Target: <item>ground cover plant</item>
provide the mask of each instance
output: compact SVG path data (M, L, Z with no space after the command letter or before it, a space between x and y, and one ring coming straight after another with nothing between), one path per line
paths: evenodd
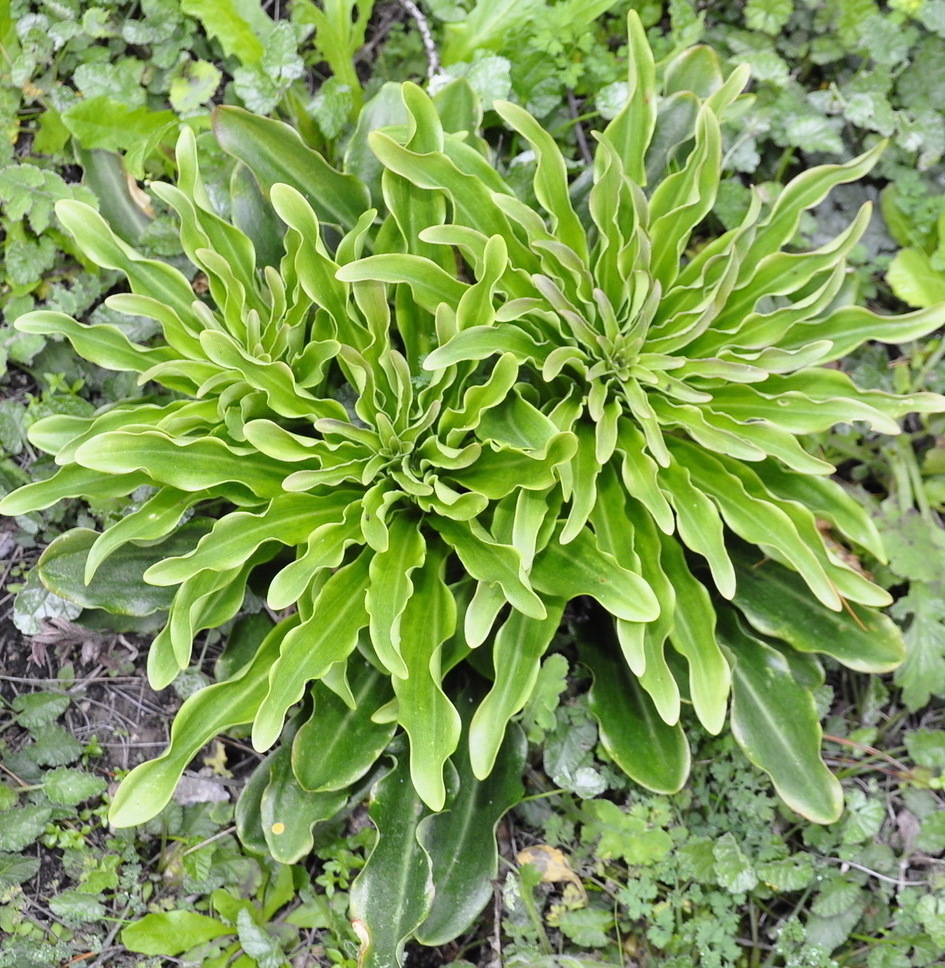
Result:
M312 848L312 830L359 797L391 742L398 766L375 781L373 800L380 839L353 891L367 963L386 963L411 935L433 944L463 931L485 899L495 867L488 831L516 798L522 742L507 724L528 700L567 602L589 595L616 623L583 642L582 659L597 673L590 704L611 757L634 779L660 792L677 791L688 774L689 752L679 720L682 697L710 733L722 729L731 690L734 736L796 810L821 823L840 815L839 787L819 759L820 731L812 693L823 675L810 653L822 652L863 671L887 671L902 657L897 631L870 608L889 597L824 543L814 512L847 539L883 556L869 518L794 440L855 415L890 433L905 412L941 410L941 397L860 391L838 371L822 368L866 340L917 338L942 323L938 309L892 318L833 302L865 214L834 241L808 253L782 253L805 211L837 184L865 174L877 152L791 181L764 217L756 200L740 225L679 261L712 204L721 176L720 117L745 85L744 71L724 79L708 49L683 52L664 67L660 101L652 55L638 19L631 15L629 99L599 139L584 224L571 204L564 161L549 135L524 110L499 103L496 110L536 151L534 196L548 221L512 193L475 147L476 101L462 81L433 99L408 84L401 89L406 125L371 135L386 211L375 232L368 187L352 172L337 173L286 129L230 108L216 115L219 142L250 167L287 230L276 272L265 219L254 220L255 239L215 214L199 173L195 139L185 130L177 144L178 184L153 189L179 213L184 251L206 277L210 300L196 300L186 276L133 252L89 206L61 201L57 212L89 259L127 274L134 293L109 297L111 309L157 320L164 340L135 346L116 328L41 310L17 321L22 331L65 335L80 353L106 368L134 371L178 396L120 402L90 417L53 416L32 425L30 440L56 456L60 471L3 499L5 513L33 512L66 496L116 497L152 487L135 511L101 533L76 528L50 544L39 565L49 588L87 607L144 615L169 607L168 621L149 649L149 678L160 688L190 664L194 633L230 621L262 571L271 610L298 609L235 646L234 675L195 693L177 714L169 751L125 780L111 811L118 824L142 822L162 808L189 759L218 731L252 722L254 746L268 750L283 732L286 713L309 693L282 746L262 766L240 802L242 833L290 863ZM444 677L477 649L492 656L468 663L494 681L479 703L474 680ZM822 626L790 619L782 602L806 599ZM143 591L117 600L114 577L141 572ZM396 870L410 886L391 897L382 890ZM320 221L343 232L329 250ZM755 553L723 537L723 523ZM758 554L772 561L758 579ZM703 557L708 575L682 549ZM335 736L327 750L311 737Z
M331 819L351 815L369 792L378 835L357 843L352 907L368 964L394 957L411 935L434 945L465 930L489 896L498 817L519 798L526 754L517 718L539 742L551 717L584 745L548 739L543 766L549 778L583 798L607 793L564 838L552 820L544 838L574 850L576 866L610 821L632 870L666 861L665 838L686 838L659 813L690 768L686 737L720 729L731 689L733 734L793 807L822 822L836 818L841 790L819 759L824 670L888 671L903 654L900 633L871 608L889 598L862 575L849 549L872 561L881 586L912 579L911 593L896 606L912 644L900 678L917 710L935 687L934 583L894 539L913 511L933 536L935 448L924 457L925 481L911 448L937 426L913 419L897 444L828 429L854 412L891 434L909 407L934 411L941 401L923 392L937 360L934 343L888 381L855 362L857 389L832 366L868 336L901 344L941 323L939 310L892 318L853 308L844 262L868 224L865 209L834 241L799 247L828 189L865 174L880 152L789 182L774 205L711 203L747 100L708 50L682 50L654 64L639 26L632 20L629 77L599 103L610 124L591 159L582 120L525 100L526 81L507 89L545 124L484 90L485 62L517 35L542 50L541 17L554 11L583 38L602 30L561 5L507 18L469 43L476 18L441 35L446 72L432 99L413 86L327 87L317 109L359 125L346 149L289 108L316 154L285 127L229 108L216 113L218 145L240 161L241 204L231 207L216 178L222 155L206 133L177 142L178 188L157 184L154 200L179 212L190 279L136 253L86 207L59 206L84 258L127 273L136 295L114 297L96 330L49 312L27 317L20 339L67 335L86 356L119 374L96 414L62 381L48 395L71 403L32 431L32 441L66 465L55 480L82 493L80 468L119 479L86 491L94 512L51 546L20 601L62 602L70 617L120 627L163 628L148 657L158 686L197 661L191 639L221 625L228 641L213 684L184 703L166 757L138 769L118 794L111 816L128 821L157 811L192 756L218 728L249 729L258 748L279 742L246 785L234 818L245 846L289 864L334 847ZM738 963L739 899L758 864L779 894L811 887L798 873L780 883L764 865L784 851L743 838L709 856L690 844L711 909L730 904L726 929L680 915L682 899L662 900L664 885L693 871L666 865L651 873L652 909L607 914L580 894L591 883L571 871L572 892L541 913L559 859L545 847L519 855L523 880L506 882L507 929L527 961L587 948L624 958L623 934L673 906L675 932L647 935L646 958L699 956L700 963ZM192 947L167 947L179 923L158 911L121 937L133 951L188 958L281 957L255 930L279 909L261 897L256 916L229 901L190 922ZM852 450L894 493L879 523L892 549L888 569L870 516L825 474ZM829 948L852 944L839 928L827 937L812 918L787 929L767 957L830 961ZM904 887L890 951L913 931L911 958L935 958L937 902L918 910ZM195 483L172 457L238 456L240 479ZM791 732L766 729L772 675L791 704ZM765 909L752 960L787 922L765 896L751 894ZM573 695L553 714L563 655L580 656ZM849 931L862 924L861 895L848 884L820 913L842 902ZM589 92L620 60L612 52L582 71ZM773 405L762 424L743 417L789 391L795 415ZM771 590L806 604L806 625L780 608ZM625 795L614 764L659 796ZM57 518L28 511L20 519L55 535ZM883 872L894 868L857 854L844 840L845 859ZM343 614L332 605L364 590L364 608ZM313 756L327 723L345 739ZM356 48L369 11L361 10L343 49ZM934 733L915 758L934 771ZM614 230L603 200L615 189L620 217ZM924 825L935 797L908 801ZM520 165L489 146L499 130ZM819 430L817 458L794 439ZM828 338L812 345L806 334L826 320ZM233 617L249 608L256 617L230 632ZM393 895L383 888L398 876L411 886ZM921 844L938 851L932 823ZM652 853L634 853L638 833ZM480 860L457 871L455 857Z

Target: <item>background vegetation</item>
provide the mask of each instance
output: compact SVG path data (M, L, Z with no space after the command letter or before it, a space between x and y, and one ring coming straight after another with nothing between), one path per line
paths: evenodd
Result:
M61 198L97 206L122 237L150 256L184 267L174 219L148 182L175 175L174 147L182 125L194 131L211 200L227 216L238 187L210 129L210 108L224 102L287 120L334 164L355 148L358 113L391 81L465 76L486 105L505 98L526 107L552 133L575 174L587 166L593 146L587 130L615 116L625 95L626 12L638 10L657 57L696 43L710 44L727 66L750 65L754 98L723 126L724 182L717 231L736 225L748 207L748 177L773 198L789 177L817 163L846 161L886 137L891 143L868 181L841 187L801 222L797 245L818 245L840 233L866 198L879 203L845 283L872 307L889 313L942 300L945 273L945 0L764 0L720 3L430 2L419 8L383 3L144 0L140 3L0 2L0 118L5 118L0 193L4 256L0 337L0 487L4 492L53 470L25 438L30 425L48 414L89 415L100 404L142 393L129 376L99 369L74 356L68 344L12 329L12 320L37 306L128 327L101 302L119 278L84 261L52 209ZM891 613L906 631L907 660L884 682L832 666L817 693L829 763L843 784L847 812L835 825L810 825L778 803L765 776L739 757L731 740L698 735L689 786L673 796L646 794L615 769L586 710L586 671L568 647L546 659L520 723L528 738L527 797L499 828L504 862L493 901L465 938L421 957L435 963L584 964L695 966L925 966L945 959L945 825L941 792L945 766L945 598L943 594L945 457L940 417L931 417L891 440L846 424L809 442L839 467L882 533L890 562L862 562L897 599ZM155 630L150 616L119 632L43 586L32 567L43 547L71 526L105 527L123 514L121 499L28 513L3 522L7 621L3 624L0 818L0 965L186 964L260 966L355 963L358 940L347 919L348 891L374 840L363 808L322 829L310 856L286 865L246 851L235 835L232 801L257 761L247 742L231 738L204 751L174 802L146 827L111 832L103 820L116 777L160 748L168 713L214 674L222 637L205 634L190 670L158 697L143 687L143 638ZM860 385L899 392L942 391L945 344L935 335L918 344L864 348L842 365ZM535 158L487 111L483 123L510 182L528 186Z

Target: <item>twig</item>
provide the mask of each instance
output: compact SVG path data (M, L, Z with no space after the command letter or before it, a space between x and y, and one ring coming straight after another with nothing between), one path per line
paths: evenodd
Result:
M438 52L427 20L424 14L413 0L399 0L400 3L415 21L419 30L427 57L428 63L427 75L431 80L441 73L441 69Z
M912 881L906 881L900 878L892 877L873 870L869 868L852 861L834 857L820 855L819 859L840 865L854 868L882 881L904 887L911 887L928 886L930 882L926 880Z
M572 90L567 89L567 98L569 111L574 121L574 128L577 144L586 165L591 166L594 161L593 155L589 147L580 119L580 114L577 103Z
M216 841L235 832L237 828L234 825L219 832L182 852L181 857L191 854Z

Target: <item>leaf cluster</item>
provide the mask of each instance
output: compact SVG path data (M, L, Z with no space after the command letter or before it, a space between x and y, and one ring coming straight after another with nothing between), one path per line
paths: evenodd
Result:
M177 714L168 751L127 778L112 808L116 822L139 823L163 807L190 758L219 731L246 728L266 759L247 786L236 814L243 841L289 865L309 853L331 822L370 792L378 842L351 892L367 965L399 957L407 940L447 941L475 918L495 871L494 825L518 795L524 748L513 719L524 709L532 734L546 733L559 673L546 663L570 601L593 600L586 623L567 622L593 679L585 712L547 736L544 767L557 784L590 795L612 786L590 755L597 735L615 766L654 792L678 791L690 769L683 710L715 734L730 720L735 739L796 811L830 823L840 810L840 788L821 760L816 692L824 680L823 655L859 671L888 672L903 654L897 630L875 609L890 598L858 569L850 548L885 556L874 522L796 438L854 419L893 435L906 413L940 411L941 397L860 388L833 364L868 339L894 343L919 338L942 323L940 306L890 318L848 304L845 261L869 224L868 206L834 237L805 252L790 249L804 216L834 188L868 173L879 151L803 172L769 205L755 192L719 237L708 234L724 174L724 125L745 112L743 70L726 77L708 47L686 48L657 65L638 18L630 17L630 72L591 162L575 181L555 139L530 113L506 100L490 104L532 156L526 180L502 177L481 134L483 106L466 76L428 95L412 85L383 87L365 106L339 170L285 126L230 107L215 112L215 137L237 163L229 218L222 218L199 166L200 142L186 126L177 141L178 184L155 183L154 194L176 212L191 275L137 250L93 208L70 197L55 209L85 259L128 278L133 292L109 296L104 315L88 324L48 308L20 318L21 333L65 338L81 356L146 388L92 414L54 414L31 425L29 443L53 457L59 471L4 498L3 511L24 516L73 497L128 504L121 518L67 532L45 551L38 570L48 592L118 623L154 620L162 626L148 654L151 682L163 687L192 663L195 637L228 624L262 596L272 616L235 627L219 680L192 695ZM670 843L643 813L617 816L602 800L585 821L606 852L639 863L667 855ZM193 15L243 64L266 58L220 7L191 3ZM711 844L715 883L737 894L758 879L732 837ZM593 948L607 933L606 919L573 905L554 914L562 932ZM351 53L368 11L299 6L324 34L335 16ZM233 908L214 926L269 959L255 914ZM770 33L776 12L751 11L757 28ZM705 950L732 943L718 925Z

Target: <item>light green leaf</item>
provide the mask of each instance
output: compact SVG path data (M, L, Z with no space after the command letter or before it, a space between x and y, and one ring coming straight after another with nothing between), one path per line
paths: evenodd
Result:
M176 360L178 355L168 347L148 348L134 344L116 327L105 324L81 324L63 313L40 310L25 314L17 319L16 328L23 332L45 335L62 335L66 337L80 356L109 370L141 372L160 363Z
M282 482L292 469L260 455L249 461L229 447L223 440L211 437L189 439L172 437L156 431L133 433L117 431L99 435L80 446L76 453L76 461L85 468L109 474L126 474L142 470L156 482L191 492L230 483L238 484L262 498L272 498L282 493Z
M945 272L934 268L928 254L921 249L907 248L897 253L887 271L886 278L895 295L904 302L910 305L925 308L945 302Z
M265 36L260 36L257 29L264 24L270 31L272 25L264 15L254 18L255 23L250 23L240 14L247 5L237 3L232 0L181 0L182 12L199 20L209 36L218 39L227 57L234 56L244 64L254 64L261 60L265 49Z
M394 677L393 685L398 701L398 719L409 736L410 746L409 766L413 785L424 802L434 811L442 810L446 799L446 789L443 777L444 764L455 750L459 740L461 724L458 713L442 687L442 644L453 635L456 627L456 603L442 576L445 556L428 552L423 564L412 573L414 592L408 601L401 620L401 652L408 674L404 679Z
M532 618L543 620L547 613L544 605L528 583L523 567L520 553L513 547L492 541L482 527L473 521L464 523L456 522L446 518L439 518L436 526L441 535L455 551L471 576L482 582L499 585L510 604Z
M651 622L659 616L659 605L650 587L641 576L621 566L613 556L601 551L594 536L588 529L583 529L567 547L552 539L537 556L530 576L535 588L549 595L569 600L580 595L589 595L602 604L612 615L631 622Z
M547 600L548 616L543 620L532 619L514 609L496 635L493 647L494 684L476 709L469 727L469 757L474 776L482 781L491 774L505 737L507 725L512 717L523 708L533 693L538 676L541 660L559 627L564 608L564 601Z
M317 594L308 617L288 633L283 641L281 653L272 670L269 689L255 717L252 740L256 749L265 750L272 746L280 734L288 709L301 699L308 681L323 677L334 663L343 661L355 649L359 631L368 625L369 619L365 605L365 594L369 579L368 569L371 553L367 551L332 575Z
M298 624L298 618L294 616L274 627L260 645L253 659L232 678L203 688L186 700L172 722L169 746L161 756L138 766L123 780L113 800L109 814L109 821L117 827L131 826L145 822L160 812L170 799L183 771L201 748L220 732L252 721L268 689L268 674L279 653L279 648L288 631Z
M122 929L120 936L122 943L128 950L147 955L161 955L173 957L214 938L233 933L233 928L213 918L192 911L176 910L165 912L147 914L139 920Z
M97 96L77 101L60 115L63 123L84 148L123 151L146 144L151 149L157 145L162 137L176 125L177 119L171 110L153 111L145 107L131 107L106 95Z
M240 566L265 542L274 541L291 546L304 542L313 530L330 522L341 514L346 494L321 497L305 494L292 494L275 497L263 511L256 513L238 511L226 515L215 522L210 532L202 536L196 548L183 556L175 557L168 555L145 572L145 581L157 585L178 584L203 570L224 571Z
M375 555L370 564L370 581L366 597L366 605L370 618L371 641L378 658L391 674L404 679L409 674L400 651L401 639L400 629L403 613L414 591L411 573L423 564L426 552L426 547L417 522L403 514L394 518L389 527L389 549Z

